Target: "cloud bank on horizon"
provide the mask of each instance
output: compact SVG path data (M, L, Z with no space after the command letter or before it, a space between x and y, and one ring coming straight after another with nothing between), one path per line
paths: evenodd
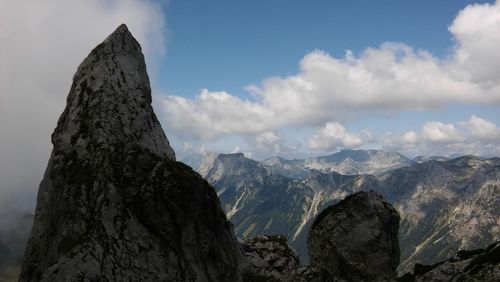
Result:
M456 17L449 27L454 45L446 58L439 58L424 50L416 50L404 43L387 42L376 48L367 48L357 56L348 50L343 58L336 58L321 50L316 50L304 56L300 63L300 70L297 74L286 77L270 77L259 84L246 87L251 96L244 98L222 91L211 91L204 88L194 99L170 95L161 100L161 105L168 130L189 140L207 142L231 135L240 135L245 137L253 154L262 156L268 154L286 155L289 150L279 131L288 128L315 128L316 132L303 141L306 150L328 152L341 148L358 148L368 143L376 144L381 148L399 151L408 154L465 154L496 155L500 153L499 128L493 123L480 117L481 112L471 116L469 120L454 124L444 123L440 121L428 121L419 129L413 129L400 133L387 133L375 136L367 129L360 132L348 132L343 125L363 113L382 112L420 111L433 110L452 104L491 104L500 105L500 17L500 0L493 4L475 4L466 6Z

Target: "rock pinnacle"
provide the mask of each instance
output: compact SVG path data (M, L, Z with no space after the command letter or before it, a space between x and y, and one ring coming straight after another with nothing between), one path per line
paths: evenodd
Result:
M175 161L175 155L151 107L151 89L141 48L125 25L121 25L89 54L77 69L67 100L67 105L52 136L53 150L44 176L39 188L34 223L24 257L20 281L240 281L244 259L232 232L232 228L221 208L213 188L189 167Z

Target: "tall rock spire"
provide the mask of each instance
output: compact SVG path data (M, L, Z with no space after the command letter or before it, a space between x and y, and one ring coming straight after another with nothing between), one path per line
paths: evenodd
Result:
M60 118L56 129L52 137L52 141L56 150L60 148L75 150L79 152L88 151L88 145L93 144L107 150L133 144L146 148L157 155L175 160L175 155L151 107L151 90L143 55L139 44L127 29L126 25L122 24L109 36L91 52L87 58L81 63L73 79L73 83L68 97L66 109Z
M53 150L43 179L39 188L35 220L25 254L20 281L239 281L244 260L233 234L212 187L188 167L175 161L175 155L151 107L151 90L140 45L132 36L125 25L121 25L82 62L74 76L66 107L52 136Z

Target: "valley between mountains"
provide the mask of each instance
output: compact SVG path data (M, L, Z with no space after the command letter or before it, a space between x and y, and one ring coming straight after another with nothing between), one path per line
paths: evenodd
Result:
M419 157L411 160L400 154L376 150L343 150L333 155L302 160L291 160L275 157L260 162L247 158L242 153L232 154L207 153L188 156L184 161L195 169L215 188L227 217L234 225L235 235L240 238L251 238L259 234L284 234L290 245L297 251L302 262L309 261L306 242L308 231L317 214L329 206L356 192L373 190L380 194L395 207L401 216L400 233L401 263L398 270L400 274L410 271L416 262L430 264L447 259L459 250L483 248L500 239L500 162L500 158L482 158L474 156L465 156L449 159L442 157Z

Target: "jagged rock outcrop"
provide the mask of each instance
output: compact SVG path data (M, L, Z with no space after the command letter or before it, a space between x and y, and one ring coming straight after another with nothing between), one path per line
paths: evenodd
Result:
M311 265L319 271L323 281L345 280L350 281L385 281L395 279L395 272L399 262L399 245L398 240L399 216L396 210L389 204L383 201L382 197L373 191L352 194L337 204L331 206L320 213L312 225L308 237L308 242Z
M94 49L82 63L74 76L66 107L52 136L53 151L39 189L34 223L25 254L20 281L239 281L245 260L212 187L190 168L175 161L175 155L152 109L149 80L140 46L130 33L125 25L121 26Z
M430 265L416 264L412 273L405 274L397 280L401 282L415 282L440 281L444 282L449 281L500 281L500 241L491 245L485 249L480 249L469 251L460 251L453 257L445 261Z
M260 235L250 239L246 240L241 244L248 260L255 270L255 277L247 280L255 280L270 281L312 281L316 279L316 274L315 270L308 266L301 266L297 254L288 246L286 238L281 235Z

